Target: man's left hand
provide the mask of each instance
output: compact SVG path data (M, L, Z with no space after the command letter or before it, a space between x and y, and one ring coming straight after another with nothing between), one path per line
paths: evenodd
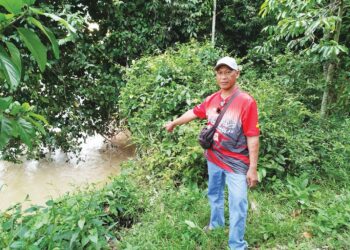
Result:
M250 167L247 173L246 179L247 177L247 183L249 188L252 188L256 186L258 182L258 178L257 169L252 167Z

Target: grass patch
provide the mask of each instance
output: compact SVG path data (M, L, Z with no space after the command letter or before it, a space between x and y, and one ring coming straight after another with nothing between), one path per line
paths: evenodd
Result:
M21 210L20 203L0 215L0 248L5 249L180 249L227 249L228 226L205 234L202 228L208 223L210 211L205 188L192 184L184 184L178 187L169 184L147 185L147 182L135 183L135 179L128 177L117 177L104 188L97 190L92 186L86 190L67 195L56 201L49 200L46 207L33 206L25 211ZM348 233L350 225L350 193L347 188L339 189L335 186L327 184L307 184L302 195L296 195L296 183L303 183L299 177L294 177L285 186L280 182L272 183L267 191L263 186L249 192L249 213L247 223L246 237L251 249L349 249L350 237ZM228 222L228 210L226 201L226 217Z
M349 236L347 232L349 228L350 202L349 191L344 191L340 198L336 190L326 187L321 188L327 188L327 192L316 192L311 199L312 206L304 208L295 200L287 200L281 196L275 194L271 191L255 190L250 192L249 197L250 204L247 224L246 239L252 249L349 249ZM227 249L228 226L206 234L202 229L207 223L209 219L209 207L205 191L192 185L161 191L154 191L152 195L153 201L138 223L131 228L118 232L121 240L117 246L122 249ZM335 223L334 219L341 216L340 222ZM321 228L328 224L333 224L325 229Z

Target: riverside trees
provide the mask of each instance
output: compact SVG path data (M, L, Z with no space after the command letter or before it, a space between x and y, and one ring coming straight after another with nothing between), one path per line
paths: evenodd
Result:
M44 127L47 123L46 119L35 112L35 107L31 106L29 100L20 103L15 93L18 89L23 88L22 79L29 76L30 71L24 70L22 66L22 57L28 57L24 60L34 60L40 70L34 69L38 74L43 73L47 65L47 47L51 47L54 56L57 60L59 56L58 42L53 32L40 21L43 17L50 18L63 24L71 33L75 30L63 19L55 15L34 7L34 0L22 0L20 1L1 1L0 24L1 28L0 59L0 80L2 83L0 87L0 151L15 145L19 146L22 142L31 149L35 144L39 143L41 136L45 136L46 132ZM49 43L45 45L39 36L45 36Z
M71 0L29 1L37 8L42 8L48 13L56 13L56 17L62 17L77 30L74 43L70 43L72 35L58 41L60 45L60 59L56 60L58 46L33 22L27 24L31 27L35 27L43 44L48 44L52 50L48 50L48 58L46 62L38 57L41 67L46 64L46 69L43 73L26 50L19 48L26 70L22 71L21 86L11 91L5 83L1 88L3 96L11 96L20 103L27 103L36 107L36 112L41 114L54 129L40 135L32 150L34 157L40 154L40 144L53 148L60 148L67 152L77 149L82 138L94 133L99 133L108 137L112 135L116 126L120 125L118 100L121 87L125 85L125 69L131 66L135 60L145 55L156 55L177 43L184 43L192 39L205 40L210 38L213 5L211 0L175 1L134 1L124 2L116 0L101 1ZM333 79L328 96L328 105L333 112L343 112L350 107L349 93L350 87L342 82L348 78L346 68L349 63L345 52L349 44L349 38L345 31L349 24L345 17L341 27L338 46L329 38L330 43L320 42L324 30L330 31L330 36L334 35L334 27L338 19L334 8L340 4L326 5L324 1L308 1L305 7L301 1L286 1L293 9L276 1L266 1L262 8L262 13L266 13L269 18L262 19L258 14L261 3L250 0L238 1L217 1L215 39L216 48L224 48L232 54L242 56L243 60L261 71L266 70L278 53L283 51L282 61L286 64L297 60L288 60L284 49L289 48L294 55L308 47L310 55L314 55L314 65L333 65L339 68L329 75L328 79ZM323 82L312 85L307 82L314 81L321 72L313 66L314 71L311 79L300 79L294 87L303 101L307 99L304 86L319 97L311 104L318 108L322 105L320 89L327 85ZM260 34L261 29L271 23L274 17L281 21L280 26L266 28L278 41L277 52L269 50L263 57L251 50L254 46L262 44L268 34ZM51 28L52 33L59 37L67 36L65 29L50 22L50 15L39 15L41 23ZM297 75L310 65L301 58L298 69L292 69ZM3 148L7 152L20 152L17 141L12 148ZM307 36L303 35L313 22L317 25L310 27L312 32ZM344 3L343 15L348 16L348 5ZM332 60L323 58L323 53L330 56L338 53ZM312 40L304 39L305 43L301 42L303 36L316 38ZM23 18L13 24L24 25ZM322 47L310 48L310 44L318 44ZM273 67L273 71L282 70L283 67ZM289 72L284 72L285 78L291 78ZM4 42L4 49L9 53L7 46ZM312 13L308 20L308 15L299 13ZM28 138L37 138L33 133ZM284 16L277 14L285 12ZM18 41L11 40L16 45Z

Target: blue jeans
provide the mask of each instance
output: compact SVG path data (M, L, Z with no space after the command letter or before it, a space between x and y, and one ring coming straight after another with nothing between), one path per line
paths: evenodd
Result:
M213 229L219 227L225 226L224 211L224 202L225 198L224 195L225 183L227 181L229 197L229 215L230 219L229 232L229 246L231 250L242 250L248 248L248 244L244 239L246 219L248 208L246 175L229 172L221 168L208 160L208 172L209 176L208 191L208 196L211 209L211 214L209 226L209 229Z

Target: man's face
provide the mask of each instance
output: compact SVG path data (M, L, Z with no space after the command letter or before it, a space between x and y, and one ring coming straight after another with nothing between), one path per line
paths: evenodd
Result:
M217 83L222 90L229 90L234 87L234 86L239 75L239 71L233 70L227 66L223 65L216 70L216 77Z

